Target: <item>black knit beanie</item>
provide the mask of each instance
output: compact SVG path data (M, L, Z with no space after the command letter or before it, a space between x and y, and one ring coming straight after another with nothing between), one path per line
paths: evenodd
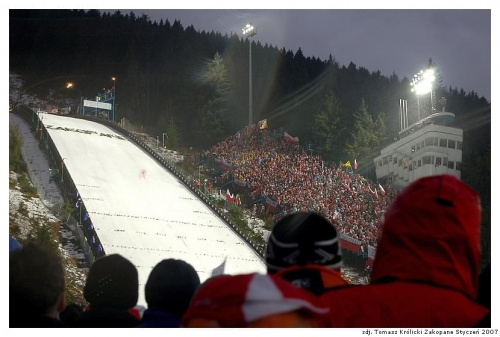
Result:
M268 272L273 273L290 266L301 266L309 264L316 264L325 266L334 269L340 269L342 265L342 260L340 238L335 228L329 221L319 214L311 212L298 212L286 216L276 223L268 240L266 255L266 261Z
M106 308L129 309L137 305L139 284L138 279L138 272L135 266L129 260L118 254L112 254L97 259L90 268L84 290L84 297L90 304L92 308Z
M165 259L160 262L154 267L149 276L145 288L145 296L148 308L162 310L181 317L188 307L191 299L194 293L200 284L200 280L198 274L192 266L184 261L173 259Z

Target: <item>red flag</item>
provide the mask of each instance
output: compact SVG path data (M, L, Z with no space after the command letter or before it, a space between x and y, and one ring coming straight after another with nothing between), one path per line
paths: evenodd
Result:
M358 164L356 158L354 161L354 169L357 170L358 168Z
M226 200L232 202L234 201L234 197L231 194L227 188L226 196Z

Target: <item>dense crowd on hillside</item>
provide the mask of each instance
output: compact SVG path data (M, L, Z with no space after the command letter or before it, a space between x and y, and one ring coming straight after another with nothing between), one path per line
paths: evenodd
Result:
M266 207L266 211L273 221L277 221L286 214L298 211L314 211L323 215L336 226L342 233L359 240L364 244L376 245L377 235L381 218L396 194L395 190L387 186L381 187L349 168L340 167L334 164L324 162L320 156L309 154L300 146L283 140L283 132L264 130L249 126L237 134L215 145L203 154L212 160L216 158L226 163L226 170L215 178L216 183L224 184L232 179L244 183L254 202L256 211L261 211L269 198L276 203L276 210Z

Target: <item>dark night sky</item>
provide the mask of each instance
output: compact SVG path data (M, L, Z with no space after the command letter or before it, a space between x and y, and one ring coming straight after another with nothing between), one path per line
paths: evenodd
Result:
M168 19L171 24L177 19L186 27L192 24L196 31L217 31L223 34L234 32L241 36L241 28L249 21L257 28L257 34L254 38L262 44L267 44L295 52L300 48L305 56L316 56L325 61L330 55L342 65L346 66L352 61L359 67L364 67L371 71L380 70L383 75L389 76L394 72L400 78L411 77L427 64L429 57L437 64L442 77L444 87L463 88L466 92L473 91L491 101L491 40L491 6L481 6L486 9L328 9L261 9L257 10L229 9L120 9L123 15L133 11L138 15L146 14L152 20ZM102 8L101 11L116 11Z

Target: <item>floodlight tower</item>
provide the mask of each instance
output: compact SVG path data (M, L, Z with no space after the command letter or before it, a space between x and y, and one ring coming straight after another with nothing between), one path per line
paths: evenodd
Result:
M252 42L252 37L256 35L257 33L255 28L252 24L248 23L242 29L243 35L245 35L249 37L249 125L253 125L253 120L252 99L252 54L251 50Z
M75 87L73 83L72 82L68 82L66 85L66 88L70 90L74 90L78 91L79 95L79 109L83 109L83 96L82 91ZM80 113L83 114L83 113L84 112Z
M113 122L115 122L116 116L116 77L112 77L111 79L113 82L112 94L113 96L113 119L112 117Z
M432 86L435 79L434 70L430 68L426 70L421 70L415 75L410 84L412 88L411 87L411 91L416 93L417 97L418 120L421 120L420 111L419 96L430 93L431 105L431 115L435 109L433 107Z

